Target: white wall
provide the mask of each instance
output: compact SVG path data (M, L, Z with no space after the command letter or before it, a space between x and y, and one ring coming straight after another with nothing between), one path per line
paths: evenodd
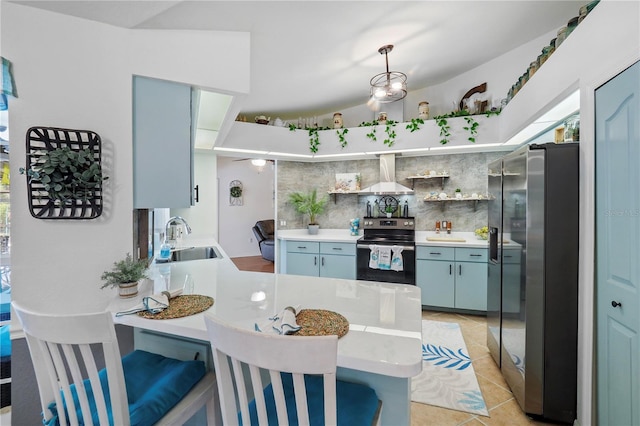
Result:
M213 238L218 239L218 217L217 213L218 199L217 176L217 157L211 152L203 152L197 151L194 156L194 182L198 187L198 202L190 208L176 209L171 209L171 216L183 216L187 221L192 229L194 235L200 234L213 236Z
M131 80L134 73L192 83L207 88L232 88L239 91L247 90L249 83L249 35L236 33L127 30L2 1L2 54L12 61L20 98L10 100L11 151L12 187L12 297L18 302L49 311L89 311L103 308L115 294L115 290L101 290L100 274L132 248L132 145ZM103 168L109 179L105 187L105 210L99 219L76 221L34 219L29 213L26 195L26 179L16 172L24 163L25 153L24 136L28 128L37 125L93 130L103 138ZM219 44L227 47L215 55L199 55L204 50L214 51Z
M487 91L479 96L489 102L489 107L506 97L509 90L512 86L541 52L542 48L548 45L551 39L555 37L556 32L552 31L531 41L488 62L457 76L453 76L448 80L440 84L424 88L411 87L411 80L408 81L409 91L404 101L404 121L408 121L418 116L418 103L425 100L429 102L430 110L430 117L451 112L468 90L485 82L487 83ZM359 106L341 110L345 127L354 127L365 121L371 121L374 113L364 104ZM319 124L323 126L330 126L332 122L332 114L319 117Z
M261 254L251 228L259 220L275 218L275 205L274 198L275 172L272 164L268 161L261 173L248 161L234 161L238 158L224 157L218 157L218 188L219 200L218 204L219 224L219 243L230 257L256 256ZM240 180L243 185L243 206L231 206L229 202L229 183L234 180Z

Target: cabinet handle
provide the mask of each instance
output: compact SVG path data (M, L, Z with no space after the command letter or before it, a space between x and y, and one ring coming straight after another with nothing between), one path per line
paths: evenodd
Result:
M321 260L321 265L324 266L324 262L325 258L323 256Z
M431 255L441 255L441 252L430 252Z
M459 275L461 275L461 273L462 265L459 265Z
M480 257L483 255L479 254L470 254L470 257Z
M199 185L196 185L194 189L195 191L195 202L199 202Z
M337 247L333 247L333 250L341 251L342 249L343 248Z
M449 270L450 268L449 274L452 275L452 265L450 263L449 267L450 266Z
M623 305L619 302L613 301L611 303L612 307L617 308L615 307L620 307Z
M305 249L308 247L304 246L297 246L298 249Z
M507 258L511 258L514 256L510 255L506 255L503 257Z
M318 257L314 256L314 266L317 266L317 258Z

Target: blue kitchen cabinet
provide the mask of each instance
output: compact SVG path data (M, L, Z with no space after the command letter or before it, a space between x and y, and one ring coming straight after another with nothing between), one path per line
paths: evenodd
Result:
M287 252L286 271L287 274L335 278L356 279L356 257L355 259L356 248L355 243L319 242L309 241L286 241Z
M193 145L192 110L192 88L188 85L167 81L135 76L133 80L133 186L134 208L187 208L194 204Z
M421 289L421 305L464 310L486 311L487 271L487 248L471 248L428 246L418 246L416 252L416 283Z

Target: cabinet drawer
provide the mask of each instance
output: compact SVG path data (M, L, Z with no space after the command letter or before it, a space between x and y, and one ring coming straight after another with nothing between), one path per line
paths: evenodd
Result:
M319 253L319 242L301 241L287 241L287 252L310 253Z
M455 261L478 262L487 262L487 256L488 248L455 248Z
M454 260L455 248L451 247L429 246L417 246L416 249L416 259L441 260Z
M519 264L521 261L521 250L511 249L509 250L503 250L503 263L508 264Z
M320 253L325 254L348 255L356 255L356 243L321 242L320 245Z

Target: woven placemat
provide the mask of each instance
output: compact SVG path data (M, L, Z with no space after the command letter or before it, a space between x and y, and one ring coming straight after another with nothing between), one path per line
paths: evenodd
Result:
M301 329L291 335L304 336L314 336L333 335L344 336L349 331L349 323L345 317L335 312L326 310L316 309L302 309L296 316L296 321L298 325L302 327Z
M214 304L214 300L212 297L200 295L181 295L169 300L169 307L156 314L145 311L138 312L137 315L149 319L172 319L179 318L199 313L205 311Z

